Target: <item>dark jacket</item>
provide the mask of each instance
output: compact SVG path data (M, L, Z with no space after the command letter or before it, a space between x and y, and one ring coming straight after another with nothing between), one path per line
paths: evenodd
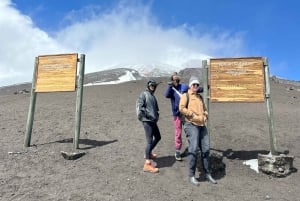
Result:
M153 93L150 92L149 89L146 89L145 91L140 94L136 102L136 110L137 116L140 121L146 121L157 122L159 119L159 109L157 101Z
M165 96L166 98L170 98L171 103L171 107L173 116L180 116L179 107L180 96L179 95L172 87L173 87L181 94L187 92L189 87L185 84L180 84L176 87L175 87L172 85L168 85L165 92Z

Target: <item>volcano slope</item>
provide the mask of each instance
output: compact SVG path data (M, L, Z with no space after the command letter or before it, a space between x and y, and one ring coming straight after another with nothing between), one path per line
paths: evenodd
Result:
M158 86L156 93L160 109L160 119L158 123L162 137L155 151L159 156L155 161L160 169L158 174L146 173L142 172L145 141L144 130L135 113L135 101L139 94L145 87L146 80L135 81L114 85L89 86L84 88L79 149L87 154L75 160L64 160L60 151L71 152L75 151L72 144L75 130L76 92L42 93L37 94L36 106L30 147L24 148L25 131L30 97L29 93L15 94L13 90L0 94L0 200L11 201L15 200L30 201L62 201L69 200L76 201L137 200L153 200L157 201L180 200L213 200L220 201L247 200L251 201L256 200L287 200L292 201L299 200L300 175L297 171L284 178L274 178L262 173L257 173L247 166L243 165L243 161L257 158L257 153L269 153L269 136L266 105L262 103L210 103L210 109L211 151L223 154L223 162L226 166L224 174L216 175L217 186L201 180L199 187L189 184L187 176L187 157L181 163L174 160L174 135L170 101L163 96L168 78L159 78L163 83ZM274 114L274 133L276 137L278 150L295 157L294 168L299 168L300 148L300 96L299 87L271 81L271 92ZM188 144L183 133L184 149Z

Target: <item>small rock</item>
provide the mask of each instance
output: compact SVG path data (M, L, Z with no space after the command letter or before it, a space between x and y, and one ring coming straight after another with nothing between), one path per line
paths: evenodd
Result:
M84 154L85 156L85 152L74 152L70 153L62 151L61 152L61 153L64 158L64 159L69 160L75 160L83 156Z

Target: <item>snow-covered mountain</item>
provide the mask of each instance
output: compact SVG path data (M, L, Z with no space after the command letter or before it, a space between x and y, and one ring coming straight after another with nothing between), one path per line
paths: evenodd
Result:
M85 85L100 84L113 84L133 80L137 80L145 78L154 77L169 77L172 73L180 71L187 68L201 68L202 62L201 58L200 60L193 59L195 60L190 60L178 66L167 64L156 62L151 63L119 64L108 67L106 70L85 74Z
M140 80L143 78L139 73L139 72L133 69L127 68L116 68L114 69L100 71L92 73L85 74L84 79L84 85L86 86L95 85L112 84L116 84L124 82L126 82L134 80Z
M194 67L201 68L201 60L194 60L185 63L180 66L174 66L166 64L159 63L137 64L120 64L109 67L109 69L102 71L91 73L86 74L84 80L85 86L92 85L115 84L128 81L135 80L146 79L150 77L169 77L172 73L181 71L186 68L193 69L191 68L197 69Z
M174 72L174 71L178 71L180 68L178 67L166 64L158 63L150 63L148 64L120 64L110 67L110 69L117 69L121 68L132 69L136 70L141 76L146 77L160 77L167 76Z

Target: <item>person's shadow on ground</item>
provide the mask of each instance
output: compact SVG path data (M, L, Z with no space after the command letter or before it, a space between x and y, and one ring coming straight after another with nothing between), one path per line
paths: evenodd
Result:
M78 143L80 144L87 145L87 146L79 148L81 150L85 150L97 147L104 146L108 144L110 144L118 141L119 140L102 141L93 140L89 139L79 139ZM73 138L67 138L69 139L58 140L60 141L56 141L53 143L73 143Z
M169 167L173 166L173 165L176 161L174 156L162 156L164 157L159 157L155 159L156 164L157 162L157 167L161 168L165 167Z
M222 153L223 157L226 157L227 159L234 160L246 160L257 159L259 153L260 154L266 155L270 153L270 151L262 150L250 150L252 151L241 150L239 151L230 149L224 150L220 150L212 148L211 149L211 150L216 151ZM287 150L284 151L279 153L287 154L286 155L290 152Z
M221 179L221 178L225 177L226 173L226 165L223 161L223 155L221 152L217 151L214 151L210 153L210 167L212 176L217 180ZM200 181L204 181L206 180L202 163L201 157L201 153L200 151L197 155L197 169L199 173L199 179ZM192 154L188 152L188 146L181 155L183 157L187 157Z

